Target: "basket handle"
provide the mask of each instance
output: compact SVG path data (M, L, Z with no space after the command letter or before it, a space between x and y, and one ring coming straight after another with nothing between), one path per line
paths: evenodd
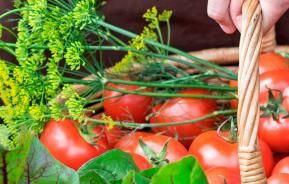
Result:
M241 179L242 184L248 183L253 184L260 184L266 183L266 178L262 162L262 157L259 148L257 138L259 119L259 84L260 86L259 77L259 57L261 49L262 35L262 16L261 7L258 0L245 0L242 9L243 14L241 36L239 48L240 49L239 56L238 88L239 101L237 118L238 120L239 142L239 151L238 149Z
M262 52L268 52L272 51L277 47L276 36L275 30L275 26L273 27L263 36L262 43Z

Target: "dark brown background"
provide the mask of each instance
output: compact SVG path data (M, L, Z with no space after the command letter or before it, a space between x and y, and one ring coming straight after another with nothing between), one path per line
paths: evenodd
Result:
M107 3L103 9L107 21L113 24L124 28L131 31L139 33L145 24L142 15L147 9L155 5L160 11L164 9L170 9L174 12L171 21L172 34L171 37L171 45L186 51L201 50L201 49L210 48L224 47L237 46L239 41L239 34L227 35L221 30L217 24L207 16L206 12L207 0L108 0ZM278 44L289 44L289 14L287 11L286 15L281 18L276 27ZM121 58L123 53L114 53L105 53L107 64L110 65ZM0 14L11 8L11 1L4 0L0 0ZM11 27L13 27L13 24L5 22L10 19L5 19L4 23L2 19L1 22ZM5 34L4 40L13 40L12 38ZM1 53L0 53L2 58L8 58Z

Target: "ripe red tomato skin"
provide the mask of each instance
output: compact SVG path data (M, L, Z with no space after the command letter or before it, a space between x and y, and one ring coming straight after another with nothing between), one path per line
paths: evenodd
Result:
M275 70L266 72L260 75L260 96L259 101L262 106L268 102L268 88L274 90L272 91L275 97L277 97L278 93L277 91L273 91L275 90L279 90L283 93L284 92L283 96L287 97L288 98L289 91L288 89L286 94L285 89L289 87L289 69L284 69L280 70ZM232 100L230 101L232 109L233 108L237 108L238 101L236 100ZM237 81L231 81L233 80L229 81L229 85L232 87L237 87ZM287 106L289 109L289 99L288 99Z
M150 123L155 124L159 124L173 122L180 122L195 119L206 115L211 113L217 109L216 101L210 99L182 98L173 98L168 101L162 105L158 105L154 107L153 111L157 112L156 115L150 118ZM198 135L206 130L214 127L215 119L208 119L200 121L193 124L187 124L175 126L164 127L152 128L153 132L157 133L158 132L162 132L166 135L176 138L187 147L189 147L194 138ZM180 92L180 94L199 94L208 95L211 93L206 90L202 89L189 89Z
M161 135L159 135L151 134L142 136L144 135L139 134L139 135L132 138L130 142L126 142L128 141L128 137L125 137L118 142L115 147L120 149L126 152L133 153L135 153L146 158L146 156L141 147L138 138L140 138L140 136L147 146L157 153L159 153L163 148L166 142L169 140L167 151L165 158L170 161L168 162L173 162L179 160L185 156L188 155L188 152L184 146L179 142L170 137Z
M46 125L40 137L41 142L48 150L51 154L53 156L58 160L69 167L76 170L83 164L89 160L107 151L107 145L102 142L98 142L96 147L86 142L81 136L79 132L70 119L66 119L60 121L50 120Z
M152 166L144 157L134 153L130 153L133 158L134 161L136 165L141 171L144 170L151 168L152 168Z
M287 118L280 118L283 116L281 115L278 121L274 120L272 117L268 117L260 118L260 120L258 132L259 137L267 143L273 151L278 152L289 152L289 144L284 144L284 142L289 142L289 119Z
M268 100L268 88L272 89L279 90L283 93L283 92L289 85L289 69L285 70L278 70L266 72L261 75L260 76L260 100L259 98L260 104L265 104ZM273 92L276 97L278 93L275 91L273 91Z
M235 150L237 150L237 144L232 144L227 142L220 137L219 136L216 131L209 131L200 135L194 140L189 149L189 153L196 157L199 162L204 170L206 170L215 167L225 167L229 168L233 170L236 169L236 165L238 165L238 160L236 159ZM216 151L210 151L212 150L218 150Z
M205 173L206 175L208 180L208 184L224 184L224 179L226 182L226 184L239 184L241 183L240 178L240 174L237 172L224 167L216 167L206 170Z
M117 148L127 152L132 153L134 148L134 145L138 144L140 136L142 138L147 136L154 135L152 134L147 132L143 132L137 131L138 132L133 132L129 134L126 135L119 140L114 146L114 148Z
M235 171L239 172L238 152L237 154L238 147L237 143L232 144L226 141L218 135L217 131L208 131L198 136L194 141L190 147L189 153L196 157L203 169L206 170L215 167L225 167ZM265 166L266 176L270 176L273 164L273 158L272 153L268 145L263 141L259 138L260 147L262 154L263 158L263 165Z
M289 184L289 174L279 173L280 174L275 174L270 177L267 181L267 184Z
M105 134L108 144L109 147L111 148L115 147L114 146L121 137L123 136L124 132L121 128L117 127L112 127L114 128L108 129L106 126L105 128Z
M286 157L282 159L275 165L273 169L272 174L273 175L280 173L284 173L289 174L289 156Z
M230 104L232 109L237 109L238 107L238 100L236 99L232 99L234 100L230 100ZM238 82L235 80L230 80L229 82L229 86L232 87L237 87L238 86Z
M271 176L271 174L274 164L273 154L272 151L267 143L260 138L259 139L259 146L261 151L263 162L264 167L265 171L267 177Z
M273 153L273 157L274 163L273 164L274 166L273 169L279 161L288 156L288 153L275 153L277 152ZM273 175L273 171L272 169L272 173Z
M94 130L94 133L98 134L98 137L105 139L109 148L113 148L114 146L121 137L123 137L124 134L125 136L126 131L120 127L116 126L111 127L113 128L108 128L108 125L98 125L100 126L96 126ZM93 119L97 119L102 120L103 118L103 114L101 113L102 114L98 114L91 117ZM97 130L100 129L101 129L101 131Z
M284 89L283 94L283 99L282 104L287 111L289 111L289 85L288 87Z
M125 94L125 95L119 92L107 90L105 90L104 96L105 98L109 98L111 99L104 100L104 104L103 102L105 113L110 116L115 120L124 121L132 121L138 123L143 123L146 121L145 118L150 112L151 110L153 98L148 96L144 96L131 94ZM118 89L131 90L133 91L139 88L139 86L125 85L119 85L111 83L110 83L106 85ZM149 92L151 90L149 89L146 89L141 91L145 92ZM116 97L114 98L110 98L112 97ZM120 96L118 97L115 96Z
M267 52L269 53L262 53L260 56L259 69L259 73L262 74L266 72L271 71L285 69L289 69L289 64L287 59L276 53L272 52Z

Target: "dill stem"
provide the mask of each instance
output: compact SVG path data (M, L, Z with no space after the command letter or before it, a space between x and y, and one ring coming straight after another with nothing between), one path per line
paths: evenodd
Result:
M232 77L234 77L234 79L237 79L237 75L233 72L223 67L222 67L210 62L208 62L199 58L193 56L178 49L156 42L150 40L144 39L145 43L164 49L168 51L185 57L196 62L206 66L211 67L222 72L223 72ZM115 26L105 22L101 20L95 20L95 23L104 27L108 29L113 31L131 38L134 38L138 35Z
M184 94L168 93L164 93L148 92L144 92L137 90L133 90L135 91L130 90L120 89L108 86L104 86L104 89L107 90L115 91L127 94L132 94L145 96L158 97L174 97L191 98L197 98L214 99L221 99L226 100L235 99L236 97L237 96L231 95L210 95L192 94Z
M124 122L114 121L113 124L119 126L129 128L141 129L148 128L161 127L174 126L188 124L192 124L209 118L213 118L222 115L232 115L236 113L238 111L235 109L229 109L231 110L215 111L209 114L190 120L179 122L173 122L157 124L141 123L136 123ZM110 124L113 122L101 120L89 118L83 118L83 120L94 123L99 124ZM69 116L65 116L69 118L71 117Z
M178 84L174 83L169 84L160 82L145 82L133 81L123 80L107 79L107 83L122 84L129 85L133 85L147 87L152 87L171 88L198 88L215 90L228 91L235 91L238 89L227 86L221 86L205 84Z

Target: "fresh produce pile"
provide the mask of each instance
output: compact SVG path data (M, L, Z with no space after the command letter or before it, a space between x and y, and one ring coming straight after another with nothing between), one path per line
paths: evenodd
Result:
M169 20L173 12L166 10L159 12L154 6L142 15L149 25L138 35L105 22L105 18L99 11L104 2L95 0L17 0L15 4L15 8L0 16L3 20L7 15L18 13L16 43L0 42L0 48L15 57L16 62L0 60L0 96L2 103L0 114L2 121L0 125L0 173L0 181L5 183L105 183L141 184L152 183L206 183L215 184L222 183L233 184L240 183L239 166L237 152L238 139L236 118L237 98L237 74L229 69L190 55L180 50L170 46L170 25ZM260 63L261 88L260 92L261 114L259 133L259 142L263 157L263 163L269 183L278 180L289 181L289 147L286 143L289 138L289 130L287 126L289 105L289 64L286 58L275 53L261 54ZM114 67L106 69L103 54L108 51L123 52L127 54ZM118 38L120 34L132 40L127 43ZM3 32L14 34L9 28L1 26ZM161 32L165 27L167 32Z

